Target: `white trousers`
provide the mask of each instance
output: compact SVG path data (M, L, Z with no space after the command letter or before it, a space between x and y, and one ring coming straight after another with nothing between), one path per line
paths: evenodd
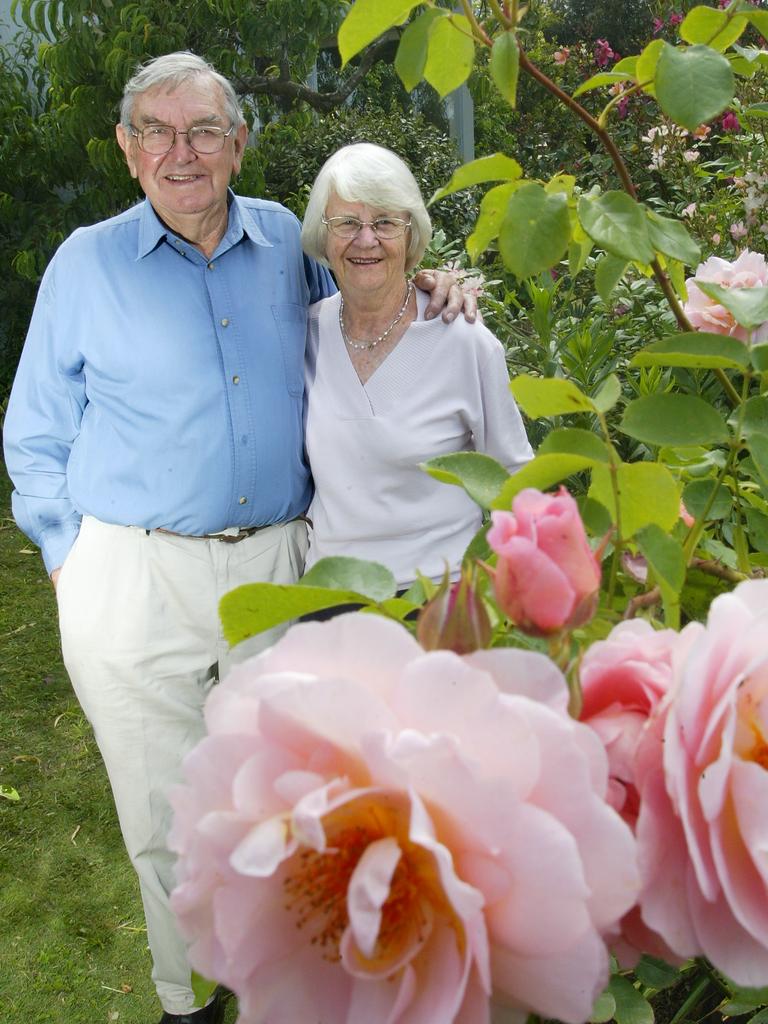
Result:
M139 879L153 964L153 978L163 1009L181 1015L194 1007L186 949L167 900L174 883L173 856L165 846L171 817L166 792L181 778L181 760L203 735L202 708L212 684L234 663L273 643L283 629L266 632L230 650L223 636L218 615L218 601L228 591L244 583L259 581L291 583L300 576L307 545L305 524L301 521L267 528L237 543L180 537L135 527L113 526L85 516L79 535L60 572L57 594L64 661L79 702L92 725L108 773L127 850Z

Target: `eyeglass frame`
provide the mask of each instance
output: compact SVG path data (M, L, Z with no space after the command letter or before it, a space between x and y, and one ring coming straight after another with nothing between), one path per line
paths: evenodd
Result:
M408 228L412 227L412 219L410 218L406 221L401 218L384 216L380 216L372 221L363 221L358 218L349 216L339 215L335 217L327 218L323 215L321 219L326 228L337 237L349 241L354 240L366 226L370 227L377 239L381 240L375 226L378 220L388 220L402 225L402 229L398 234L383 238L386 241L401 237L404 235ZM337 232L331 222L340 220L353 221L357 221L359 226L353 235L342 235Z
M132 124L126 125L137 140L137 144L142 151L148 155L153 156L165 155L170 152L176 144L178 134L187 136L187 143L192 150L199 155L208 156L216 154L223 151L227 138L235 131L235 123L231 124L229 130L225 131L218 125L208 124L193 125L189 130L178 130L173 126L159 122L146 125L139 130ZM151 153L144 148L142 135L145 130L157 127L171 130L173 134L173 139L169 147L161 153ZM222 142L219 149L207 152L198 150L188 136L190 132L198 129L212 129L221 134L216 136L221 138Z

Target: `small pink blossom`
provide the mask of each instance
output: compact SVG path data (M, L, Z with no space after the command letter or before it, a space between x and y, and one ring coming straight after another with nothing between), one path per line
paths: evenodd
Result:
M553 59L556 64L563 65L567 62L570 56L570 49L567 47L561 47L553 53Z
M686 507L682 499L680 502L679 517L687 528L692 528L695 523L695 517L691 515L691 514Z
M682 211L682 216L687 217L693 217L697 210L697 206L696 202L692 202L685 207Z
M768 865L766 861L768 819L768 579L740 583L732 593L719 596L712 602L706 627L694 623L685 628L695 637L676 669L669 699L644 734L635 756L635 780L641 796L637 830L644 884L639 906L645 927L655 930L678 957L705 955L721 972L743 987L760 987L768 984Z
M607 40L603 39L597 39L594 45L594 55L595 61L599 67L605 67L612 61L617 60L619 56L611 47Z
M695 162L699 159L700 155L699 151L692 149L686 149L683 154L684 160L689 163Z
M680 13L672 13L669 18L668 22L670 26L674 27L682 23L684 16Z
M726 132L739 132L741 128L740 122L738 117L733 111L727 111L721 119L720 124L722 130Z
M705 124L701 124L691 133L693 137L699 140L703 140L707 138L711 131L710 126Z
M492 571L497 601L504 612L521 630L536 635L546 635L584 624L594 614L601 577L600 563L589 545L575 499L562 487L557 494L547 494L531 488L523 490L514 498L511 512L495 511L491 513L492 525L487 535L488 544L498 556L496 569Z
M711 240L714 245L719 245L721 241L721 237L720 233L716 232L711 236Z
M609 978L609 955L603 939L635 901L639 882L631 831L604 799L608 779L605 753L593 731L567 716L567 688L560 672L544 655L516 650L479 651L464 658L447 651L424 652L402 626L379 617L349 613L328 622L296 625L274 647L235 669L210 695L206 708L208 735L185 760L186 784L176 791L172 845L179 855L173 905L191 942L190 959L197 970L235 990L242 1024L296 1024L317 1021L352 1024L490 1024L490 999L515 1021L533 1013L575 1024L588 1019L594 1000Z
M707 296L697 286L698 281L711 282L727 288L754 288L768 285L768 265L763 255L745 249L733 263L715 256L709 258L696 269L695 276L686 280L688 299L683 308L694 329L731 336L744 341L748 340L749 334L744 328L737 324L732 314L723 306ZM768 321L751 333L753 342L758 343L768 340Z
M742 221L732 223L729 228L729 232L734 240L738 240L744 237L749 233L748 229Z
M657 17L653 17L653 36L657 35L663 31L664 27L664 21Z

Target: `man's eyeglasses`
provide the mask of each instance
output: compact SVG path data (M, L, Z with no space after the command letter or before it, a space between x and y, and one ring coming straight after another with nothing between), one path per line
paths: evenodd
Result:
M363 221L357 218L348 216L337 216L329 218L322 217L323 223L332 233L341 238L352 239L356 237L365 226L370 226L377 238L387 240L401 236L411 225L411 220L404 220L400 218L381 216L372 221Z
M227 132L220 127L209 125L197 125L185 131L180 131L169 125L154 124L138 129L132 125L128 126L137 140L141 150L150 155L162 155L170 151L175 144L177 135L186 135L189 146L199 154L211 154L219 152L223 149L226 140L235 129L233 124Z

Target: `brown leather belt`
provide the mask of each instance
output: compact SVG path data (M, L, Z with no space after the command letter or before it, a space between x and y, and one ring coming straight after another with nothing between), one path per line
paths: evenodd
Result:
M191 539L214 540L232 544L238 543L243 540L269 527L267 526L256 526L252 527L239 529L237 533L231 534L222 533L198 535L191 535L183 534L163 528L156 528L155 532L186 539ZM148 530L147 533L154 532Z
M251 536L272 526L288 525L285 523L275 523L238 529L237 533L220 533L197 535L191 535L183 534L163 528L157 528L153 531L146 530L147 535L152 532L156 532L185 539L214 540L230 544L235 544ZM287 522L304 521L311 526L311 522L306 515L302 514Z

